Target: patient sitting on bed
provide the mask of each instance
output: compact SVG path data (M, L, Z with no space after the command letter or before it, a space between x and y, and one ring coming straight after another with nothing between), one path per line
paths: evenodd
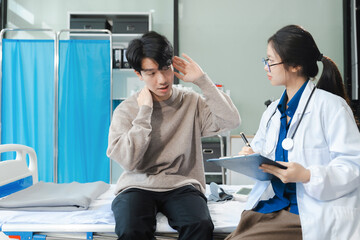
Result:
M165 37L155 32L149 32L129 43L126 55L128 61L141 81L145 82L145 87L140 91L124 101L115 109L109 132L109 143L107 154L110 158L117 161L124 170L117 183L116 191L117 195L112 204L116 225L115 229L118 239L154 239L156 227L156 214L161 211L168 219L170 226L179 232L179 239L212 239L213 225L207 206L207 201L204 195L205 189L205 181L201 145L201 136L211 136L238 126L240 122L240 117L236 108L229 97L217 89L210 79L194 61L184 54L185 60L173 55L173 48ZM174 74L181 80L195 84L201 89L204 97L194 92L179 89L173 86ZM177 69L181 74L175 72L173 67Z

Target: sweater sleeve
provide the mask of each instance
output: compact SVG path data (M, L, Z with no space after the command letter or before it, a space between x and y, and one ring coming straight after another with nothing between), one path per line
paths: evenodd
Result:
M121 105L114 111L114 112L109 131L107 155L110 159L117 161L126 171L136 171L137 166L140 164L149 145L150 139L150 134L152 130L151 125L151 120L152 108L148 106L141 106L136 113L132 113L133 109L129 109Z
M202 136L210 136L215 135L221 132L230 130L235 128L239 126L241 121L240 116L237 109L228 95L221 91L217 89L215 85L205 73L204 75L195 81L194 84L198 85L202 92L204 97L199 99L198 106L198 112L200 121Z

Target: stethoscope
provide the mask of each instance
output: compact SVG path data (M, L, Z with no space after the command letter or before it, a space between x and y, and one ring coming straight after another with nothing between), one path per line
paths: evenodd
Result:
M314 87L306 103L303 111L300 118L298 123L291 137L286 137L282 142L282 146L284 150L290 150L292 149L294 145L294 141L293 139L302 120L308 105L313 94L316 88L317 87ZM267 123L267 127L271 119L275 114L277 110L277 108L275 108L275 110L270 117Z

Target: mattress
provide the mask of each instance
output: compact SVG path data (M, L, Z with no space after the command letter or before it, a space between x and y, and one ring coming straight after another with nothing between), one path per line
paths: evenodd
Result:
M115 185L111 185L109 189L90 204L89 209L85 211L61 212L48 212L16 211L0 210L0 226L2 231L8 234L14 234L20 232L30 232L34 234L46 235L48 239L91 239L95 238L102 239L116 239L114 234L115 224L114 218L111 209L111 203L115 196L114 193ZM233 200L219 202L209 201L208 205L213 222L215 227L214 234L225 236L236 228L245 205L245 201ZM157 221L156 232L158 236L172 236L177 232L169 226L166 218L163 214L159 213L157 217ZM252 186L229 185L220 186L226 191L231 194L243 187L250 187ZM207 186L207 198L210 193L209 186Z

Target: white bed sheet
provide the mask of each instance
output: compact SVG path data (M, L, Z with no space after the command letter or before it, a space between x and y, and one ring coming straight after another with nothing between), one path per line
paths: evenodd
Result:
M3 232L18 231L45 232L96 232L113 233L115 228L115 223L111 207L111 203L115 196L113 194L115 185L112 185L108 191L104 193L96 200L91 203L89 209L85 211L63 212L40 212L18 211L0 211L0 227ZM214 233L229 233L235 229L240 219L241 213L245 207L245 202L233 200L224 202L209 202L208 205L215 228ZM159 213L157 217L157 232L166 233L171 233L176 231L169 226L165 216ZM252 187L250 186L228 185L220 186L231 194L243 187ZM207 186L207 198L210 193L209 186Z

